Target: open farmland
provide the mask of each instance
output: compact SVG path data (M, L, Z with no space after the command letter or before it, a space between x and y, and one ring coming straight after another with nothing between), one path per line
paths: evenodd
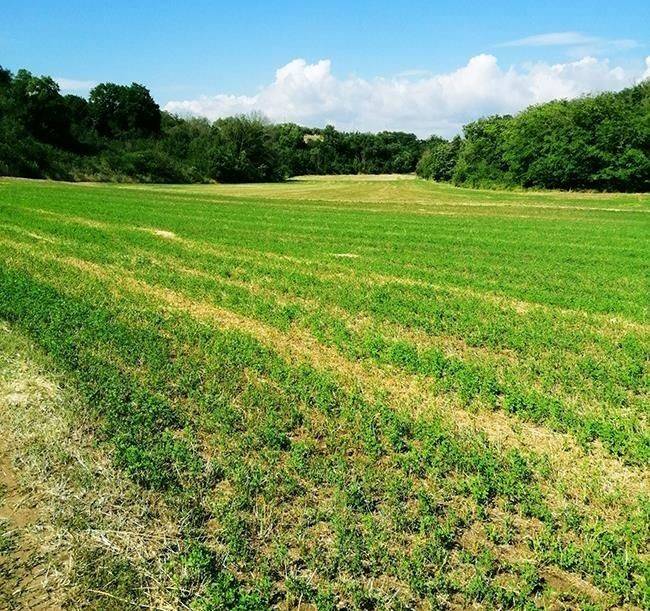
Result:
M361 608L575 608L648 607L649 437L648 424L648 262L650 258L650 196L471 191L401 176L299 179L282 184L175 186L73 184L12 180L0 181L0 309L4 413L18 405L11 386L35 367L71 399L54 402L95 439L88 451L109 457L103 468L83 470L84 502L91 509L52 523L56 533L85 542L66 550L67 585L72 602L98 608L124 608L125 601L162 608ZM97 489L107 489L108 476L130 501L112 500L128 527L110 527ZM47 477L71 481L71 459ZM0 552L11 548L0 530ZM39 415L27 428L47 425Z

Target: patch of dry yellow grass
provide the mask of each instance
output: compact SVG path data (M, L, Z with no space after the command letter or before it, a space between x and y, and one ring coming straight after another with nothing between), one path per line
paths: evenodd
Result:
M16 547L0 561L7 578L0 583L0 607L43 610L79 607L90 599L97 601L113 596L111 592L87 591L80 573L99 570L101 563L110 558L128 560L140 573L153 609L182 609L173 580L164 565L165 552L180 541L179 525L169 517L160 499L154 494L144 491L128 480L112 465L110 456L104 448L97 445L92 431L80 425L71 412L77 400L71 392L62 388L57 377L45 370L38 360L44 358L19 334L2 323L0 327L0 448L5 485L10 485L0 517L7 520L15 535ZM123 600L125 608L132 606Z

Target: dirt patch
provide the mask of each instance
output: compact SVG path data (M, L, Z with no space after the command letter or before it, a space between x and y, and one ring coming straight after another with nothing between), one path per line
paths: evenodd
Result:
M21 608L41 610L62 608L51 599L52 590L57 588L56 581L50 578L51 564L35 541L43 516L37 507L35 497L27 492L21 484L18 471L13 461L14 451L6 434L1 434L0 442L0 535L4 541L0 554L0 601L14 608L19 604ZM30 398L28 391L19 379L5 386L0 393L0 411L24 409Z
M170 240L176 239L177 235L173 232L167 230L157 229L147 229L145 230L159 237Z
M567 572L556 567L548 567L542 571L542 575L546 582L555 590L560 593L568 593L579 592L585 595L595 602L602 602L606 597L605 593L600 590L590 583L576 575Z

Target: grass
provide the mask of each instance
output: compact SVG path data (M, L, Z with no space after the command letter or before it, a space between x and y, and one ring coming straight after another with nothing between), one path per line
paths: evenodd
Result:
M146 600L148 604L163 608L176 608L180 597L175 580L166 566L170 552L179 541L177 525L154 493L147 493L117 470L106 447L98 443L79 397L64 388L64 382L53 362L26 337L15 329L0 324L0 426L5 436L2 442L4 495L0 508L0 601L3 609L57 609L68 608L125 609L125 601Z
M257 609L313 605L319 608L564 607L589 608L649 604L647 580L649 489L647 270L650 200L649 196L470 191L408 178L299 179L282 185L199 186L83 185L7 180L0 183L0 313L19 342L29 342L75 397L72 422L84 421L112 465L114 479L128 478L119 490L141 489L162 505L166 523L174 525L165 549L131 558L128 545L108 555L88 543L71 579L73 600L87 602L88 592L112 592L104 575L119 574L119 600L164 607Z

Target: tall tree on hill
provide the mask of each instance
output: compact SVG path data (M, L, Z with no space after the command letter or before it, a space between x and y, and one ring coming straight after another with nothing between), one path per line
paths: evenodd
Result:
M158 105L144 86L134 83L129 86L110 83L101 83L90 92L89 103L90 114L93 120L94 127L101 136L112 138L139 137L149 137L159 135L161 127L161 112Z
M70 120L64 100L60 93L58 84L50 77L44 76L38 77L26 70L19 70L11 84L10 102L11 110L16 120L36 139L63 148L67 148L71 145Z

